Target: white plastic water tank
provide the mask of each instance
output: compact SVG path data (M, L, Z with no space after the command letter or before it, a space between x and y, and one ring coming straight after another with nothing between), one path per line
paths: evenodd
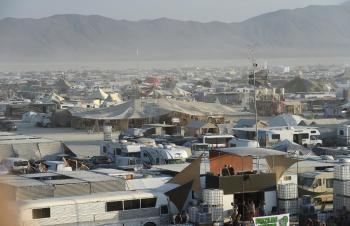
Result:
M350 180L350 164L345 164L341 165L336 165L334 168L334 175L335 179L342 180Z
M222 205L223 203L223 190L217 189L204 189L203 192L203 201L209 205L211 206L215 206Z
M199 210L198 212L198 207L190 207L189 210L189 221L193 223L197 223L197 219L198 215L197 217Z
M220 207L214 206L216 207L209 207L209 212L211 213L212 217L212 221L215 222L222 222L224 220L223 217L223 211L224 211L223 207L219 206Z
M297 184L291 183L287 183L289 184L278 184L277 189L277 197L280 199L297 199L298 197L298 188Z
M348 181L334 180L333 185L333 192L335 195L350 196L350 180Z
M299 213L299 204L298 199L289 200L285 200L281 199L283 200L278 200L278 208L281 210L285 210L285 212L289 213L294 215Z

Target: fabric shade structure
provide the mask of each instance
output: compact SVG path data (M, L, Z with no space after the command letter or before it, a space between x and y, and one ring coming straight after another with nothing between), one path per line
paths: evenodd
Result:
M193 185L193 181L191 181L187 183L165 193L174 204L180 212L181 211L182 211L188 197L192 189Z
M173 177L168 183L183 185L187 184L191 182L192 186L191 186L193 191L198 192L200 192L200 168L202 157L202 155L196 159L182 171Z
M280 155L276 156L269 156L265 157L267 163L271 171L275 173L276 175L276 182L280 179L286 170L294 164L299 161L298 159L287 157L289 156L283 155Z
M54 85L55 85L55 87L59 90L65 90L71 88L72 86L66 79L62 78L61 78L57 80Z
M51 92L49 96L46 98L45 97L45 101L49 102L53 102L60 103L65 100L65 99L54 92Z
M122 102L122 99L119 93L111 93L109 95L108 93L108 97L105 99L105 101L110 102Z
M153 95L157 97L173 96L174 97L182 97L189 96L191 93L180 88L176 87L172 89L158 89L153 91Z
M105 100L108 96L109 95L102 90L103 89L97 88L96 88L93 93L92 97L96 99L103 100Z
M178 112L183 114L200 116L223 115L238 115L243 114L230 107L219 104L208 103L192 102L182 101L171 99L161 98L163 99L147 99L143 100L139 99L127 101L110 107L89 110L77 112L72 113L74 117L89 119L104 120L136 119L148 117L155 117L164 115L168 114L172 112Z

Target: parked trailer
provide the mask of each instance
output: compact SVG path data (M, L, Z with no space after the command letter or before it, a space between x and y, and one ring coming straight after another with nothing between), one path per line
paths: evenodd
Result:
M306 147L313 146L322 146L323 142L319 139L320 133L318 129L314 127L306 127L298 126L296 127L274 127L262 128L258 129L258 135L259 145L262 147L269 147L284 140L289 140ZM243 139L256 140L255 132L256 133L255 129L251 128L233 128L234 134Z
M24 226L31 225L86 225L90 226L101 225L117 225L132 226L136 225L145 226L151 226L167 224L169 223L170 210L171 206L168 202L168 198L163 193L143 191L124 191L122 192L115 192L99 193L91 195L69 197L40 199L38 200L22 200L17 202L19 213L19 224Z

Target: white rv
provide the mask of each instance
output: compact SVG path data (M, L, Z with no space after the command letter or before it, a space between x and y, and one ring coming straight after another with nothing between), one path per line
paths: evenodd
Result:
M229 147L229 141L235 136L231 135L204 135L202 139L202 143L208 144L210 148L214 148L212 147L218 148L222 148Z
M145 147L147 145L138 143L125 141L126 140L123 140L119 141L103 141L100 146L100 155L103 156L107 156L114 162L116 167L122 169L128 170L133 170L138 169L142 166L141 157L141 147Z
M234 137L235 138L232 138L229 142L229 147L259 147L259 143L258 142L254 140L242 139Z
M172 144L158 144L157 146L153 147L151 146L141 147L141 156L142 162L148 164L152 165L157 164L155 165L164 164L173 164L184 163L189 156L189 150L188 150L184 147L177 146Z
M261 147L269 147L284 140L290 140L305 147L316 146L322 146L323 143L321 139L319 139L320 133L318 129L314 127L307 127L300 126L296 127L274 127L262 128L258 129L258 137L259 143ZM254 140L256 132L254 128L234 128L234 133L240 138Z
M136 225L145 226L152 226L169 224L169 218L171 210L174 206L163 193L147 191L123 191L121 192L113 192L99 193L81 196L61 197L57 197L35 200L25 200L17 201L19 216L19 225L27 226L28 225L85 225L89 226L106 225L119 225L132 226Z

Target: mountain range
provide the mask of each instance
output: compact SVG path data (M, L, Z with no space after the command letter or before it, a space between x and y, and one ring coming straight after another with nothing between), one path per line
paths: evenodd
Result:
M90 60L95 61L116 60L155 59L215 59L248 57L249 46L253 45L258 55L266 57L309 57L350 56L350 2L341 5L333 6L312 6L290 10L281 10L259 16L237 23L231 23L215 22L203 23L191 21L182 21L164 18L152 20L129 21L125 20L116 20L96 15L87 16L74 14L59 15L38 19L31 19L5 18L0 20L0 61L81 61Z

